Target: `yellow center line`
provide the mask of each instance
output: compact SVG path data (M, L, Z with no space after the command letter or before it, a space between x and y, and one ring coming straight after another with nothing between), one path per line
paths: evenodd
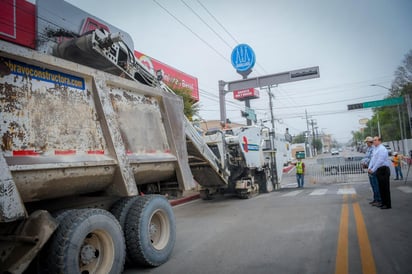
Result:
M358 202L354 202L352 205L356 224L356 228L358 239L358 243L360 251L362 270L362 274L376 274L376 268L368 235L366 227L360 206ZM343 201L341 213L339 233L338 238L338 242L336 259L335 274L348 274L349 270L348 243L349 210L348 199L348 195L345 194L343 197ZM352 199L355 200L356 198L356 194L352 194Z
M369 240L367 231L361 210L359 205L356 201L353 205L353 207L356 225L358 238L358 242L360 250L361 259L362 265L362 272L365 274L376 274L376 269L373 255Z
M346 194L342 197L344 198L344 202L342 206L341 216L340 221L340 226L339 230L338 243L336 259L336 263L335 274L348 274L348 226L349 212L349 208L347 202L347 196Z

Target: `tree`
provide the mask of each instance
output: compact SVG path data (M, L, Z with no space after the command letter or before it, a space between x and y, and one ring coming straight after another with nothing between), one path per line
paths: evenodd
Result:
M411 130L409 130L409 118L406 103L398 106L392 106L377 108L373 109L373 116L369 121L363 131L364 136L374 136L379 135L378 128L378 122L380 126L381 136L384 140L399 140L403 138L411 139ZM407 96L412 97L412 49L406 54L402 63L397 69L394 74L395 78L392 82L387 98L396 97L405 97ZM357 140L359 136L356 132L352 132L353 139ZM400 122L399 122L399 114L400 116Z
M322 152L323 148L323 144L321 140L322 139L315 138L317 139L313 139L312 144L314 148L315 148L318 153Z
M295 136L292 140L292 144L303 143L305 143L306 138L304 133L302 133L300 134Z
M361 143L363 143L365 138L366 138L366 135L364 135L364 132L358 131L352 131L352 137L353 135L352 141L350 145L353 146L357 146Z
M404 88L406 86L411 84L412 82L412 50L410 50L405 56L405 57L402 63L395 72L395 78L392 83L392 90L400 90Z

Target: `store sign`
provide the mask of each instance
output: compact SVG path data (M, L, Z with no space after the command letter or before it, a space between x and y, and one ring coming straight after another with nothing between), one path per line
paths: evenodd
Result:
M244 72L249 70L253 68L255 64L256 60L256 58L255 54L253 50L249 45L245 44L238 44L233 50L231 56L231 62L236 71L240 72Z
M250 89L237 90L233 91L234 100L235 99L242 101L248 99L255 99L259 98L259 91L253 88L248 88Z

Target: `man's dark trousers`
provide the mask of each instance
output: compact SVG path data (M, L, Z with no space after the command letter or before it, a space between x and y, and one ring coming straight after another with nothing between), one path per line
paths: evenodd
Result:
M383 206L391 207L390 186L390 171L389 167L385 166L381 166L383 167L378 168L376 172L376 174L378 181L379 185L379 189Z

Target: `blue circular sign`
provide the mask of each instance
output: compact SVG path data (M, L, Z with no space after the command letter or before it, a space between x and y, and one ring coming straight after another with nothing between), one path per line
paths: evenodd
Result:
M238 44L233 50L231 56L231 62L234 68L238 71L243 72L248 70L252 68L255 64L256 59L255 54L251 47L249 45L245 44Z

